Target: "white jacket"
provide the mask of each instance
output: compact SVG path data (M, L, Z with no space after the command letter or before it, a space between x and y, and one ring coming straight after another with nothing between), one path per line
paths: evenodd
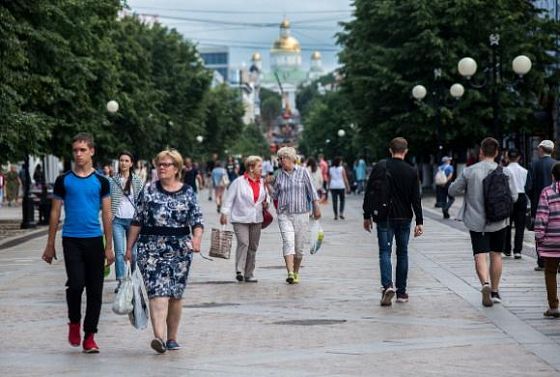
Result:
M230 216L230 223L263 223L262 208L262 204L268 197L263 181L261 178L259 197L256 203L254 201L253 191L248 181L244 176L240 176L232 182L227 192L225 201L222 206L221 213Z

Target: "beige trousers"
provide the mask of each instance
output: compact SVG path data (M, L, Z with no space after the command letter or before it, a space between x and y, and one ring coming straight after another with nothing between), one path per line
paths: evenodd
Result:
M247 278L253 277L255 266L256 252L259 244L261 232L261 223L248 224L242 223L232 223L237 240L236 259L236 272L240 272Z

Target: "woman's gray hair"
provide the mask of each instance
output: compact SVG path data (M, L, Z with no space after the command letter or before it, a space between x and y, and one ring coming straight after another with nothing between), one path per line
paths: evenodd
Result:
M294 162L294 163L297 162L298 158L296 150L292 147L283 147L278 150L277 154L279 158L287 158Z
M244 162L244 163L246 170L251 170L251 168L252 168L260 162L262 162L262 158L258 156L254 155L247 157Z

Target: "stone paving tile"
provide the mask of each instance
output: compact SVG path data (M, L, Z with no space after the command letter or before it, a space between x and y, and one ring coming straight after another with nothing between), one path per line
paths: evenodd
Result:
M386 308L380 307L378 259L375 235L362 231L359 199L352 197L348 200L347 220L335 222L330 218L331 207L324 207L326 236L323 247L317 255L305 257L300 286L286 285L276 223L264 231L257 259L257 284L235 283L233 261L219 260L211 262L195 258L189 287L186 293L179 341L186 347L180 351L157 356L149 347L151 330L137 331L130 326L126 317L114 315L111 311L114 283L107 279L98 342L102 351L99 355L86 355L66 344L66 310L63 287L65 279L63 260L49 267L40 260L45 237L0 252L0 339L9 339L9 348L0 352L0 370L7 376L170 376L372 376L478 376L482 374L497 376L558 376L559 371L539 357L536 348L550 345L534 344L532 350L498 325L494 313L472 303L471 297L477 298L476 281L465 233L434 220L427 220L426 236L411 241L410 302ZM522 272L532 264L529 259L516 264L520 277L515 277L510 269L506 269L504 291L508 301L502 310L551 343L558 342L553 327L560 322L539 320L544 299L544 286L531 271ZM203 200L208 230L218 224L213 204ZM205 251L209 247L207 234L202 245ZM527 299L524 290L532 291L534 298Z

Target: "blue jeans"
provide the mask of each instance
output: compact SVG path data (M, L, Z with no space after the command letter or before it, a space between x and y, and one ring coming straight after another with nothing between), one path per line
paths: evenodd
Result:
M391 258L393 238L395 238L396 244L397 261L396 272L396 283L397 293L405 293L406 289L408 270L408 246L411 224L411 220L390 220L377 223L377 233L379 249L379 255L381 278L381 283L384 289L393 285L392 274L392 267Z
M117 280L123 280L126 274L125 253L126 249L127 235L129 229L132 221L132 219L127 219L115 217L112 222L112 230L114 246L115 256L115 272ZM135 250L133 250L133 262L135 258L134 259ZM131 265L134 265L132 262Z

